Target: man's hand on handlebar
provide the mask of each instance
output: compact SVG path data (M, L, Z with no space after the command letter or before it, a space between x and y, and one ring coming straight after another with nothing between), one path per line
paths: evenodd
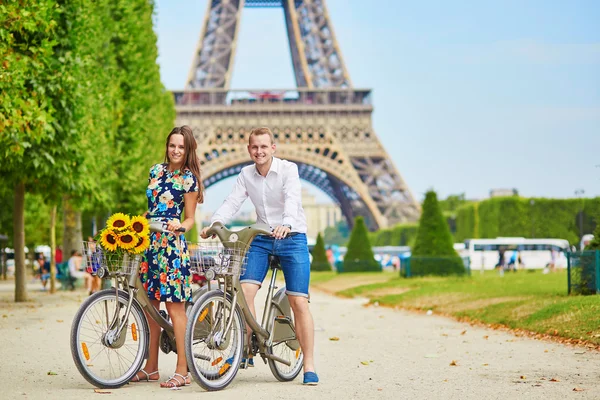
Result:
M200 235L201 238L206 239L209 237L208 233L207 233L211 226L206 226L208 227L204 227L201 232ZM213 234L212 236L211 234L211 238L215 238L216 235Z
M286 237L291 231L288 227L279 225L280 226L275 227L273 230L271 235L277 239L282 239Z

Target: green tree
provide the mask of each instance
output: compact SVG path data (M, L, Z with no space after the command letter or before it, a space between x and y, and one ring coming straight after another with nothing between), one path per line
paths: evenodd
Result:
M399 224L392 228L392 238L391 245L396 246L409 246L413 247L415 242L418 230L418 224Z
M116 111L119 118L113 144L113 182L111 186L115 202L114 207L118 211L133 214L142 213L146 208L146 199L144 195L147 184L148 172L152 164L162 161L164 156L165 140L167 135L174 126L175 112L172 95L166 91L161 82L159 68L156 62L158 56L157 41L152 22L155 2L146 0L119 0L113 2L110 11L115 24L111 44L118 72L114 78L118 84L121 101L116 105Z
M440 208L444 214L445 213L455 214L458 209L467 203L465 192L457 195L450 195L444 200L439 201Z
M35 226L47 234L54 232L57 206L61 205L65 213L65 242L74 247L81 238L81 229L73 229L81 224L81 213L84 208L104 216L112 209L133 213L143 212L144 194L149 166L161 159L166 133L171 129L175 116L172 97L161 83L157 63L156 37L152 24L154 2L145 0L100 0L93 2L54 0L2 2L0 10L0 172L4 183L0 198L11 200L12 222L7 217L5 207L0 213L0 226L12 226L11 240L15 249L15 301L26 301L24 251L26 233L28 244L36 240L36 233L30 235L26 232L25 221L31 195L41 196L34 202L45 205L47 214L39 217ZM51 244L55 243L53 233L49 239ZM46 221L51 226L45 230Z
M411 257L411 275L444 275L463 274L465 270L461 259L453 248L453 240L449 230L448 226L439 206L436 193L431 189L426 194L415 245Z
M317 237L315 245L312 252L312 261L310 267L311 271L331 271L331 266L328 260L324 243L324 241L320 233L319 233Z
M345 219L342 219L335 224L335 226L329 227L326 228L323 235L324 241L330 245L334 245L343 246L347 243L350 233L348 225Z
M600 250L600 223L598 223L594 232L594 239L586 246L585 250ZM597 219L600 220L600 217Z
M592 233L598 221L591 217L600 215L600 197L580 199L517 198L513 197L487 199L477 203L468 204L460 208L457 213L457 240L461 241L470 238L493 238L501 236L556 238L566 239L573 245L578 245L580 238L580 222L583 234ZM578 217L582 211L581 219Z
M15 251L15 302L27 301L26 287L24 214L26 185L36 185L35 189L42 190L46 182L43 178L47 177L47 163L54 160L47 148L47 144L52 142L57 132L51 124L53 120L54 106L48 98L61 89L57 83L54 68L54 47L56 43L56 29L59 10L54 1L48 0L39 1L7 2L0 5L0 172L5 185L13 188L13 243Z
M381 271L381 265L375 260L368 235L368 231L363 217L360 216L355 218L354 227L351 233L343 263L343 272L360 272Z

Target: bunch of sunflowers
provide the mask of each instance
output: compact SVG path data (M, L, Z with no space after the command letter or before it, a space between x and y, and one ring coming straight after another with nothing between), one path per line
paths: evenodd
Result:
M99 233L100 244L106 251L116 253L123 253L123 251L132 254L139 254L146 250L150 244L149 235L149 224L147 220L144 216L131 216L121 213L115 213L108 219L106 228Z

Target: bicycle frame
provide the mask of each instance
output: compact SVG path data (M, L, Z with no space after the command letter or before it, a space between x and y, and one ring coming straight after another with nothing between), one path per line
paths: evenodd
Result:
M147 315L151 317L166 333L171 344L174 345L175 335L173 326L152 304L144 288L140 277L137 272L142 257L138 255L139 261L136 259L137 268L128 276L119 272L111 274L107 278L115 278L115 295L118 296L119 289L127 293L128 301L124 315L128 316L134 300L140 305ZM118 310L121 305L116 301L116 310L113 321L110 324L110 330L106 333L104 341L106 345L110 346L114 343L118 343L119 337L121 333L126 328L127 318L123 318L118 322L119 316ZM201 288L193 293L192 303L209 288ZM174 233L157 227L151 226L151 231L165 233ZM130 257L127 253L124 257Z
M250 310L242 290L239 274L228 275L223 278L224 297L231 296L230 300L233 307L239 306L246 323L257 336L259 350L261 357L271 359L289 366L291 363L266 351L273 343L275 329L273 329L275 322L273 314L273 308L278 306L284 313L289 314L289 303L286 296L278 296L284 299L278 299L273 295L277 274L279 268L275 267L271 277L261 324L255 319ZM254 237L260 234L271 234L271 230L267 225L257 224L239 231L230 231L218 222L206 234L216 234L225 248L240 248L240 243L244 249L243 256L247 252ZM233 320L233 311L229 317L223 332L228 336ZM248 354L248 347L246 329L244 325L244 354ZM296 335L293 326L289 324L293 335L290 339Z

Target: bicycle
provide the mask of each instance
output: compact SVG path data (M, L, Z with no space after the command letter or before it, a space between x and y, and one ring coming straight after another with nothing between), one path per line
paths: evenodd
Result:
M96 292L83 302L73 320L70 339L71 350L74 361L79 371L85 379L93 385L100 388L118 388L129 382L137 373L148 356L149 340L149 325L144 310L155 320L162 329L160 340L160 349L166 354L176 350L174 331L167 314L164 310L156 310L152 305L143 286L138 273L142 256L126 254L121 258L115 260L93 243L83 242L83 253L89 266L98 267L93 273L103 279L115 279L114 287ZM174 233L165 229L166 224L151 222L150 231L172 234ZM192 292L192 302L209 289L204 287ZM183 228L177 232L184 232Z
M290 381L296 378L302 367L303 355L295 330L291 308L283 286L274 294L277 274L280 267L278 258L270 256L270 266L272 273L261 324L251 314L241 288L239 278L245 267L247 252L254 237L259 234L270 235L272 230L267 226L256 224L238 231L231 231L218 222L206 234L219 236L220 242L218 246L205 245L199 249L204 260L211 259L210 265L205 264L200 266L208 282L215 281L219 287L209 290L196 300L189 313L185 339L185 345L188 368L195 381L207 391L221 390L228 386L235 377L240 367L247 368L249 356L259 354L279 381ZM252 331L249 344L247 338L246 323ZM244 364L240 366L242 358L246 360Z

